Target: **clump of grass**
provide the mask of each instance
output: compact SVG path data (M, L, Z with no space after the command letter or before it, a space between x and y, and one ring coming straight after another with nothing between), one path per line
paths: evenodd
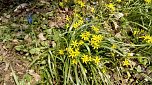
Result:
M65 21L64 26L59 28L55 27L50 28L44 25L45 22L38 21L42 19L46 22L48 17L36 15L34 16L38 18L37 22L30 26L32 32L26 33L33 39L27 44L25 44L23 39L22 45L14 47L19 51L22 51L26 53L26 58L30 58L27 56L30 56L31 65L29 67L36 69L41 76L41 81L38 83L45 84L90 84L127 84L148 84L152 82L151 75L151 69L149 69L151 64L151 48L152 43L151 28L151 2L147 0L143 1L139 0L135 1L133 0L125 1L117 0L112 2L100 1L101 2L93 1L88 1L74 0L73 2L69 2L66 0L64 0L58 4L61 9L72 6L70 9L74 13L70 16L66 14ZM40 33L44 34L42 38L36 37ZM47 39L40 39L45 37ZM40 27L40 29L36 28Z

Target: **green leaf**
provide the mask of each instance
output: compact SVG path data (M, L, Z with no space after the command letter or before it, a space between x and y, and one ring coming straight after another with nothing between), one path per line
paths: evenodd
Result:
M15 46L15 49L18 51L20 51L24 49L26 47L23 45L18 45L20 46Z
M29 51L31 54L39 54L40 52L40 48L34 48Z

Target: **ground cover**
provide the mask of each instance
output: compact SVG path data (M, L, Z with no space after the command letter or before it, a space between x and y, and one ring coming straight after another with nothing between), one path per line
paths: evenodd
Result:
M13 84L22 85L44 85L71 85L75 84L80 85L108 85L137 85L135 84L144 85L148 85L152 84L152 54L151 56L152 48L152 30L151 26L152 14L152 5L151 0L108 0L110 1L104 0L95 1L89 0L65 0L59 1L43 0L39 0L35 2L24 3L14 7L12 11L5 11L0 18L0 49L0 84L13 85Z

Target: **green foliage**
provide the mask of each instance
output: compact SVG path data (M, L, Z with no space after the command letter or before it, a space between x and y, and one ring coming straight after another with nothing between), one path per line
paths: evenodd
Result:
M0 37L3 42L9 42L9 40L18 39L18 43L14 47L16 51L20 52L24 52L24 56L31 61L29 68L33 68L42 78L36 83L47 85L63 85L71 85L75 84L80 85L95 85L95 84L99 85L128 84L151 84L152 80L151 75L152 69L149 69L152 62L151 54L152 50L151 19L151 7L152 7L151 3L143 0L130 0L126 1L116 0L113 2L107 1L103 1L99 2L91 1L84 2L80 0L71 2L66 1L68 0L64 0L57 4L53 4L61 10L65 9L68 13L72 10L72 15L61 13L61 17L58 12L51 12L39 14L34 14L33 17L34 22L30 25L26 23L24 23L28 26L27 29L18 28L11 30L13 27L2 26L3 29L0 32L4 35ZM22 29L19 32L20 36L14 35L16 29ZM20 83L17 80L15 74L14 76L16 83ZM31 78L26 77L27 81L30 82ZM25 22L24 17L23 20L17 20L20 22ZM10 33L13 33L6 36L6 31ZM51 21L50 18L57 19Z

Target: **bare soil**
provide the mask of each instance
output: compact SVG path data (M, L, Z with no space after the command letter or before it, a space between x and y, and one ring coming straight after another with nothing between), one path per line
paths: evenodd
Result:
M22 60L15 56L17 56L16 53L15 55L13 51L9 50L5 47L3 43L0 43L0 85L15 85L15 84L12 73L11 66L15 72L15 73L19 78L17 79L22 79L23 75L26 73L28 65L29 65L29 63Z

